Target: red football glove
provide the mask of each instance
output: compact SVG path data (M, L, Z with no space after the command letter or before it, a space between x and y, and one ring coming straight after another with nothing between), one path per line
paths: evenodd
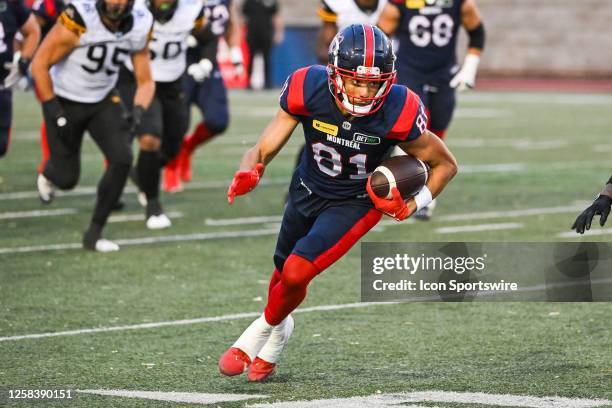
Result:
M401 196L399 190L395 187L391 189L392 199L380 198L374 192L371 187L371 176L367 179L366 187L367 193L378 210L390 216L398 221L401 221L405 219L410 215L410 211L407 205Z
M264 166L262 163L258 163L255 168L249 171L240 171L236 172L227 193L227 196L229 204L233 204L236 195L243 195L254 189L258 183L260 178L264 171Z

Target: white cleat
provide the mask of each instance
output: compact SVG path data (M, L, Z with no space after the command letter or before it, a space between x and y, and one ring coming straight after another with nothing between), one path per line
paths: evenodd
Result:
M55 187L41 172L37 178L37 187L39 195L41 202L45 204L49 204L53 201L55 189Z
M119 251L119 246L115 243L106 239L101 238L103 239L98 239L95 244L95 251L103 253Z
M159 215L153 215L148 218L146 222L147 229L156 230L168 228L172 225L171 220L163 213Z
M141 191L140 190L137 194L137 199L140 205L144 208L146 208L148 202L145 193Z

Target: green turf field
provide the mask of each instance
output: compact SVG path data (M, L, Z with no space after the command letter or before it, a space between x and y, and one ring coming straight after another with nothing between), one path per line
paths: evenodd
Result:
M302 133L300 129L267 170L261 185L230 208L224 196L243 151L253 143L277 107L277 93L231 93L232 123L229 131L197 152L193 182L180 194L162 196L166 211L174 215L172 229L155 233L146 229L133 189L123 197L127 207L109 223L105 236L122 244L120 253L98 254L77 249L93 208L95 185L103 169L102 158L90 138L84 143L81 183L71 194L60 196L49 206L41 206L35 192L35 170L39 160L39 109L32 95L15 94L14 132L10 151L0 165L0 406L32 406L34 402L6 400L7 389L119 390L252 395L252 400L212 403L222 407L241 407L250 404L432 391L498 394L584 398L592 402L545 405L544 399L527 406L511 399L461 401L432 396L394 406L431 407L540 406L560 407L607 406L592 399L612 400L612 305L604 303L489 303L467 304L416 303L360 306L359 245L311 284L303 312L295 315L296 329L274 378L263 384L248 384L245 377L227 378L217 374L217 359L265 305L267 285L283 199ZM612 151L612 96L579 94L533 94L480 92L462 96L447 141L461 168L440 199L434 220L428 223L385 223L367 235L365 241L560 241L585 240L610 242L612 226L594 228L595 235L572 236L568 226L609 177ZM78 393L71 401L46 402L47 406L106 407L192 406L180 403ZM307 406L366 406L356 400L345 405L338 401ZM34 338L15 337L59 332L63 335Z

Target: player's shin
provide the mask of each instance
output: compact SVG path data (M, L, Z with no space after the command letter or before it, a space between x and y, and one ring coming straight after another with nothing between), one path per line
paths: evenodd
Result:
M305 297L307 292L307 287L310 282L319 272L313 263L295 254L291 254L285 262L281 275L281 279L270 292L268 303L264 312L267 322L272 325L278 325L294 310L301 304Z

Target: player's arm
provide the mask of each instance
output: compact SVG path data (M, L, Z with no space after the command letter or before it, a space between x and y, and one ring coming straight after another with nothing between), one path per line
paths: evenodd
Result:
M461 91L474 87L475 83L477 70L480 60L480 56L484 48L485 40L485 31L480 12L476 5L475 0L464 0L461 9L461 22L469 37L468 44L468 49L461 69L450 82L451 87L456 88Z
M55 97L51 78L49 73L49 69L69 54L79 43L79 37L85 29L84 27L78 27L74 26L69 29L61 20L51 29L36 53L32 62L31 70L33 75L40 98L43 102L51 100Z
M40 29L33 14L24 6L23 1L14 2L14 8L11 8L14 19L19 26L18 31L24 39L20 42L19 51L14 52L12 61L4 66L10 71L0 85L5 88L11 88L17 85L22 77L26 76L30 62L40 39Z
M389 36L393 35L397 30L399 26L401 19L401 13L399 9L396 5L389 1L384 7L379 18L377 25L383 32Z
M319 63L326 65L328 60L328 54L329 46L332 40L337 32L337 27L335 23L324 22L320 28L318 32L317 41L317 56Z
M589 230L591 226L592 220L595 215L600 215L600 226L604 226L612 207L612 175L598 197L594 201L594 202L579 215L572 226L572 229L575 229L577 233L583 234L585 230Z
M155 83L152 77L150 65L150 55L147 42L144 48L132 54L132 61L134 69L134 75L136 82L137 88L134 96L133 107L131 114L131 126L133 130L138 126L145 111L150 105L155 93Z
M276 155L286 143L299 122L296 118L283 110L279 109L276 115L265 129L257 144L250 149L244 154L240 164L239 171L236 173L227 193L229 204L233 203L235 196L245 194L255 188L263 172L265 167Z
M272 21L274 29L274 35L273 40L274 44L279 44L283 42L284 38L284 28L285 24L281 13L279 10L275 10L275 12L272 18Z
M235 75L240 76L244 73L243 57L241 47L241 32L240 21L236 7L236 2L232 2L229 12L229 19L225 37L229 47L231 63L234 65Z
M332 40L338 31L337 22L337 15L327 4L324 0L322 0L317 11L317 12L322 24L318 32L317 39L317 57L320 64L327 64L329 46Z
M427 195L430 194L429 201L438 196L445 187L456 174L458 168L456 160L453 155L442 141L434 134L426 130L421 136L409 142L404 142L399 145L405 152L428 164L431 168L431 173L426 185L428 192L418 193ZM416 203L419 199L418 195L416 199L410 199L407 204L412 214L417 208ZM419 204L419 209L423 206Z
M40 40L41 31L34 14L30 14L26 21L19 29L24 38L20 49L21 53L21 58L29 63L32 59L32 58Z

